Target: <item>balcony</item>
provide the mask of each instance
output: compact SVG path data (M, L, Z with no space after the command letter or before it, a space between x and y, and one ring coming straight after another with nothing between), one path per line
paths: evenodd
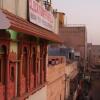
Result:
M68 78L69 77L71 79L72 79L78 74L78 70L77 63L76 61L69 63L67 61L65 58L66 57L60 56L49 56L48 59L48 75L54 77L55 76L59 77L59 75L61 75L66 74ZM56 74L58 75L55 75Z
M66 73L68 78L73 79L78 73L78 71L77 62L73 62L71 63L66 65L65 72Z
M64 81L65 73L65 68L66 66L65 57L61 56L49 56L48 59L48 63L47 76L47 83L50 84L56 80L60 80L62 77Z

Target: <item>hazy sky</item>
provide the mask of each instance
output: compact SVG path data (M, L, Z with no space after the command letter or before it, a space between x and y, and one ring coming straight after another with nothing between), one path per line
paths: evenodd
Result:
M57 8L59 12L60 11L64 12L66 15L67 20L66 23L69 24L85 24L87 28L88 40L88 42L92 42L94 44L100 44L100 0L52 0L52 1L54 8Z

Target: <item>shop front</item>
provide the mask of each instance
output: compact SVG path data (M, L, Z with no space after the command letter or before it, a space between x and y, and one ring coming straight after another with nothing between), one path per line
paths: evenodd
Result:
M51 42L54 42L60 43L62 42L60 38L55 34L52 32L45 29L41 27L31 23L9 12L4 10L0 10L0 19L3 19L3 21L0 21L0 98L3 100L13 100L17 99L19 100L23 100L40 89L45 86L46 82L46 66L47 50L47 46L51 40Z

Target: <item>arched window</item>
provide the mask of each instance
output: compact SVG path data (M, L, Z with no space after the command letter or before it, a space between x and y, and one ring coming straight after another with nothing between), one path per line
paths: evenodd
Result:
M1 83L5 85L6 75L6 62L7 64L6 59L6 48L3 44L3 46L0 46L0 83Z
M28 57L27 48L25 46L23 49L23 61L22 72L25 77L27 76L27 65Z

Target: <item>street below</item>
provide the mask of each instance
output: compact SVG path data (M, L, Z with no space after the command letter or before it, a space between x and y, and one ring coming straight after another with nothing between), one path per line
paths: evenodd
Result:
M92 83L92 86L90 92L90 96L93 98L90 100L100 100L100 80L94 80L90 83Z

